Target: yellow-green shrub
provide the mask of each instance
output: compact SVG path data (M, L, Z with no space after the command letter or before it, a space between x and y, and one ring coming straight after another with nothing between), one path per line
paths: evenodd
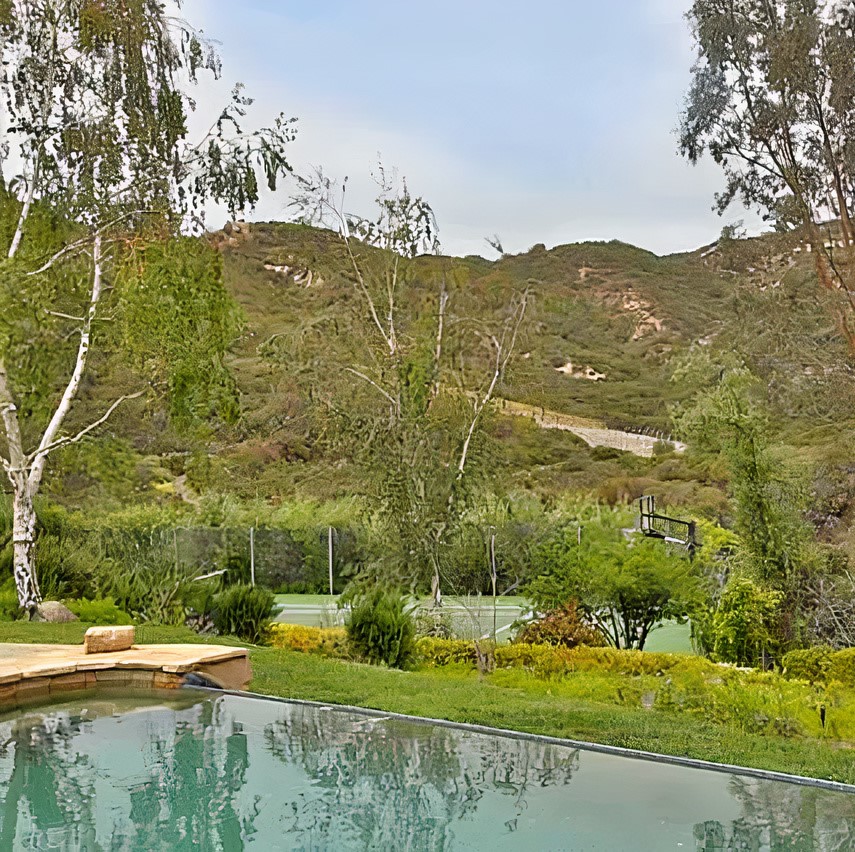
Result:
M290 624L276 623L271 626L270 641L273 647L286 649L306 653L314 653L329 657L348 657L346 631L342 628L322 628Z
M829 672L834 654L834 649L827 646L816 647L791 651L784 655L781 662L784 676L790 679L805 680L814 683L819 682L823 683L827 681Z
M829 670L829 678L850 686L855 686L855 648L848 648L836 652L832 655Z
M514 643L509 645L497 646L495 650L495 661L497 667L511 667L534 668L541 664L547 659L552 658L563 659L558 649L550 645L526 643Z
M421 637L416 640L416 657L418 661L431 667L444 666L450 664L461 663L475 665L477 660L474 643L470 641L447 639L432 637Z
M539 675L551 677L576 671L600 671L630 675L655 675L681 665L691 665L701 668L705 674L719 670L714 664L702 658L687 657L686 655L622 650L613 648L580 646L571 649L542 644L514 643L495 647L496 668L523 668L532 670ZM417 640L416 648L418 661L432 667L454 664L476 665L477 657L474 642L424 637Z

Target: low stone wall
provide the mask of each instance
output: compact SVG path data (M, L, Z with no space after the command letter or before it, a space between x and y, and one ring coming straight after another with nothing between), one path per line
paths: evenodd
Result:
M251 678L251 669L246 649L206 645L160 645L136 646L124 651L105 653L86 654L82 646L6 644L0 646L0 709L39 702L73 690L112 687L134 689L174 689L183 685L189 675L201 676L202 682L225 689L245 689Z

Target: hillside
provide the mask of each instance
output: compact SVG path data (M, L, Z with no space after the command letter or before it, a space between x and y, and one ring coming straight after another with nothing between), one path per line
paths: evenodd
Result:
M812 261L796 235L727 242L686 254L662 257L619 242L572 244L546 250L542 245L502 259L422 257L405 264L400 299L405 306L405 334L433 323L439 282L444 275L451 291L450 310L462 327L471 319L496 324L512 293L529 287L532 304L515 362L497 396L560 416L593 421L600 427L668 436L673 432L669 411L695 391L690 381L673 381L674 367L693 346L739 353L768 384L774 429L782 453L803 459L821 472L818 487L841 517L849 507L853 387L851 368L816 295ZM311 392L370 358L361 309L340 243L332 233L298 225L264 222L214 236L223 258L225 283L245 314L245 327L229 362L240 392L242 419L233 426L216 425L192 438L174 433L157 410L128 407L99 443L100 455L84 449L67 452L53 485L54 496L70 501L159 497L187 499L208 491L277 502L297 496L322 500L351 493L356 485L349 462L331 450L312 407ZM615 501L653 490L675 503L688 503L714 513L724 510L722 477L706 460L667 453L664 444L650 460L606 447L591 447L569 431L540 429L534 418L498 415L493 427L495 461L506 490L523 489L546 495L581 489ZM92 394L107 397L117 381L106 364ZM462 366L477 384L486 367L476 359Z

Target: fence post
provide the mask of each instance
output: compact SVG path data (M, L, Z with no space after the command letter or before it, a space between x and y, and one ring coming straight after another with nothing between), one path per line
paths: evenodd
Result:
M334 593L333 576L333 529L331 525L328 529L328 558L329 580L329 593L332 597Z
M491 576L493 600L493 642L496 643L497 625L497 576L495 550L495 541L496 537L495 532L491 533L490 546Z
M251 580L251 585L256 586L255 571L254 539L254 527L250 527L250 558Z

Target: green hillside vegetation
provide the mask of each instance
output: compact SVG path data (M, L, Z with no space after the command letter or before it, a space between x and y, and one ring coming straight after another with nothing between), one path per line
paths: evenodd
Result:
M780 452L817 468L823 481L818 490L849 484L844 481L852 397L848 359L818 301L810 255L791 253L799 238L773 236L725 243L716 250L661 258L622 243L577 244L546 250L541 246L491 263L481 258L418 258L406 264L406 307L408 323L430 322L441 274L454 281L450 309L461 322L498 313L510 293L528 284L533 297L518 354L498 396L559 412L594 419L616 428L674 433L672 408L697 390L691 380L674 378L675 369L692 349L738 353L768 386L768 400ZM186 494L214 492L278 501L301 497L324 500L348 494L356 487L349 464L332 450L313 409L311 385L339 380L345 367L365 363L365 334L357 294L344 273L347 264L334 234L300 225L256 224L222 248L225 283L243 313L243 328L229 362L240 396L240 419L233 428L218 421L192 436L178 434L155 406L118 412L107 436L92 447L68 451L52 487L55 498L67 501L173 497L175 479L186 474ZM591 448L570 433L540 429L526 419L496 416L491 424L492 449L508 490L530 490L543 495L583 489L611 502L654 490L670 502L720 512L723 472L693 454L642 459L604 448ZM92 391L90 405L112 397L117 386L107 363ZM590 368L606 377L596 382L557 371L570 361L577 372ZM485 365L472 363L467 368L479 376Z
M488 334L500 326L515 295L527 288L529 305L509 370L503 374L473 448L478 473L442 544L448 594L490 591L485 546L491 529L499 540L499 588L528 588L557 552L559 587L536 604L553 607L558 596L592 596L586 612L601 612L602 600L570 573L577 525L601 524L609 541L635 522L627 503L649 493L673 513L704 521L709 540L694 590L676 609L684 618L705 594L711 608L693 613L697 647L714 655L730 622L714 616L723 582L731 572L772 583L771 598L744 596L779 625L721 654L754 663L773 646L777 655L806 641L798 624L780 613L803 612L809 577L844 577L854 542L849 533L855 484L851 470L852 384L847 354L816 286L812 261L797 231L741 241L725 233L716 245L666 258L617 242L542 247L496 260L425 256L399 259L397 332L415 358L433 344L441 287L448 289L446 352L454 367L440 393L436 414L452 431L429 438L445 442L458 433L465 395L483 392L493 359ZM207 299L235 335L224 365L231 378L209 385L210 415L197 405L191 416L179 416L167 386L121 408L97 437L55 453L40 508L44 532L38 548L49 588L58 596L108 596L137 618L178 619L180 606L145 597L146 572L161 565L164 590L186 582L172 572L231 565L234 577L249 577L248 527L256 527L268 584L276 593L326 590L326 529L336 528L336 592L367 566L386 566L403 533L381 529L383 484L367 471L361 439L382 424L381 398L364 378L385 371L342 242L334 232L291 223L233 224L208 238L211 269L220 267L231 308L212 290ZM146 385L159 352L143 331L136 362L104 349L72 415L72 424L88 422L116 396ZM739 436L702 412L732 383L762 444L754 482L737 479ZM572 432L542 427L534 418L510 415L511 403L583 425L660 436L651 458L605 446L591 446ZM395 582L422 584L427 569L401 553L396 557ZM147 555L120 584L114 567L144 541ZM386 255L357 242L359 262L382 270ZM760 515L780 504L753 533L750 500ZM721 533L734 528L743 538L720 548ZM204 316L187 323L189 337L203 332ZM427 513L414 527L447 522ZM672 437L689 443L684 453L667 442ZM180 346L167 356L181 364Z

